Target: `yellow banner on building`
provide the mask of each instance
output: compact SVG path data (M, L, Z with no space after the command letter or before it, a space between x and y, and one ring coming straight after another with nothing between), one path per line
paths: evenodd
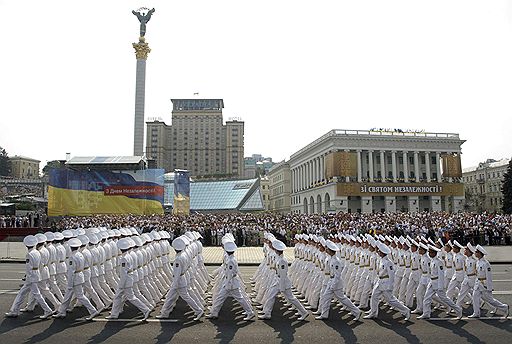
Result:
M336 176L343 177L357 177L357 153L353 152L344 152L333 152L328 154L325 158L325 175L327 180L331 179L331 178Z
M450 178L461 178L462 176L462 172L460 155L456 154L457 155L446 154L442 155L443 177Z

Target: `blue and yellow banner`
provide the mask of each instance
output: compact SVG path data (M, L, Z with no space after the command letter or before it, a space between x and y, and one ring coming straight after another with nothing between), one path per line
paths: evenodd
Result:
M174 195L173 210L173 214L189 215L190 211L190 184L189 171L185 170L174 170Z
M164 190L163 181L164 169L155 169L128 171L76 171L68 169L52 169L49 174L48 199L48 216L84 216L96 214L163 214L163 196Z

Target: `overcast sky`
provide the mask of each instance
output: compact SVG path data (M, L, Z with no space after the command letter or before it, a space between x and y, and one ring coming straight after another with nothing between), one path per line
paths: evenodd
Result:
M258 152L278 162L332 129L367 129L379 127L458 133L467 142L462 145L462 166L467 167L489 158L512 157L512 1L432 1L320 1L239 1L148 1L42 1L0 0L2 43L0 58L0 144L11 155L24 155L41 160L41 169L48 160L64 159L66 152L76 155L132 155L136 58L131 44L139 38L139 22L131 11L142 6L156 9L147 27L146 39L152 50L147 61L145 117L160 117L170 125L172 98L191 98L196 91L201 98L223 98L225 103L224 118L241 117L245 122L245 157Z

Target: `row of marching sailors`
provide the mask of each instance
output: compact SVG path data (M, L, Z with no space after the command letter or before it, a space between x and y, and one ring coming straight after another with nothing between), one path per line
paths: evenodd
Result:
M295 316L301 321L305 320L309 313L293 294L291 281L288 275L289 264L284 256L285 244L281 241L276 239L272 233L265 232L263 247L264 258L251 279L251 283L254 289L252 295L254 304L258 310L258 318L264 320L270 320L274 304L276 298L280 293L287 300L291 310L296 309Z
M508 314L508 306L492 298L492 280L490 263L482 257L487 254L481 246L474 248L470 245L465 249L468 259L464 260L461 254L454 254L464 248L456 242L444 245L442 241L434 242L421 238L416 241L409 237L394 238L380 235L375 238L369 235L356 237L351 235L336 234L329 240L313 235L300 234L296 236L295 260L290 269L293 284L300 299L305 302L307 309L318 309L314 312L319 320L328 316L328 304L321 301L331 275L329 260L332 260L329 245L337 249L335 255L340 264L343 293L362 310L369 308L364 317L368 319L377 317L379 300L383 297L391 307L399 311L409 320L415 296L416 296L416 309L411 313L422 313L420 319L430 318L432 300L444 305L449 311L454 311L459 318L462 316L462 302L469 292L473 292L473 299L483 299L503 313ZM474 307L474 312L470 317L479 317L481 307ZM354 313L352 306L341 297L342 303ZM478 265L471 257L473 253L479 258ZM458 294L457 303L452 299ZM448 270L454 270L453 275Z
M217 319L224 302L228 297L232 297L241 305L244 310L244 321L251 321L255 319L255 314L251 305L249 297L246 292L245 287L245 283L240 274L238 264L234 254L237 248L235 243L235 239L231 233L227 233L221 239L223 250L224 248L223 260L221 266L214 271L212 275L213 281L213 287L211 291L210 313L206 317L210 319Z
M111 307L111 313L107 318L116 319L122 311L124 302L129 301L143 313L145 319L171 286L173 273L170 266L170 234L164 231L139 234L135 228L126 228L111 230L101 228L68 230L58 233L48 233L25 237L24 242L27 247L25 282L6 317L17 317L21 311L33 311L37 302L45 312L40 318L45 319L52 315L56 318L62 318L78 304L83 305L89 311L88 321ZM29 298L27 307L21 308L28 293ZM55 306L53 310L47 305L46 298ZM191 232L190 237L196 237Z

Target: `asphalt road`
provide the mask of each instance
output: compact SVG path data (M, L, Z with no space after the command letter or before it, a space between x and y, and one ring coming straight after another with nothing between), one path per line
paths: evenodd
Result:
M317 321L311 314L304 323L296 321L292 312L283 309L281 302L276 302L271 321L242 322L242 308L230 299L225 303L218 320L203 319L199 322L193 322L193 312L180 300L169 321L159 321L153 317L158 314L158 309L153 312L148 322L144 323L136 318L141 316L133 306L125 306L125 310L118 321L105 321L106 312L92 322L85 321L86 312L85 308L77 308L64 319L39 320L36 316L43 313L38 307L34 313L21 315L14 319L4 318L3 313L7 312L19 288L23 274L23 264L0 264L0 343L96 343L100 342L121 343L243 343L247 344L266 343L317 343L321 342L338 343L451 343L512 343L512 318L504 319L497 318L485 320L468 319L467 315L472 313L471 309L464 309L465 316L461 321L445 319L444 315L435 311L432 316L440 319L430 321L416 320L414 315L410 322L405 322L399 313L382 308L379 314L379 320L363 320L355 323L349 314L336 308L331 312L329 321ZM493 276L495 283L495 298L512 305L512 265L494 265ZM243 278L248 281L256 267L241 267ZM490 317L484 310L481 316Z

